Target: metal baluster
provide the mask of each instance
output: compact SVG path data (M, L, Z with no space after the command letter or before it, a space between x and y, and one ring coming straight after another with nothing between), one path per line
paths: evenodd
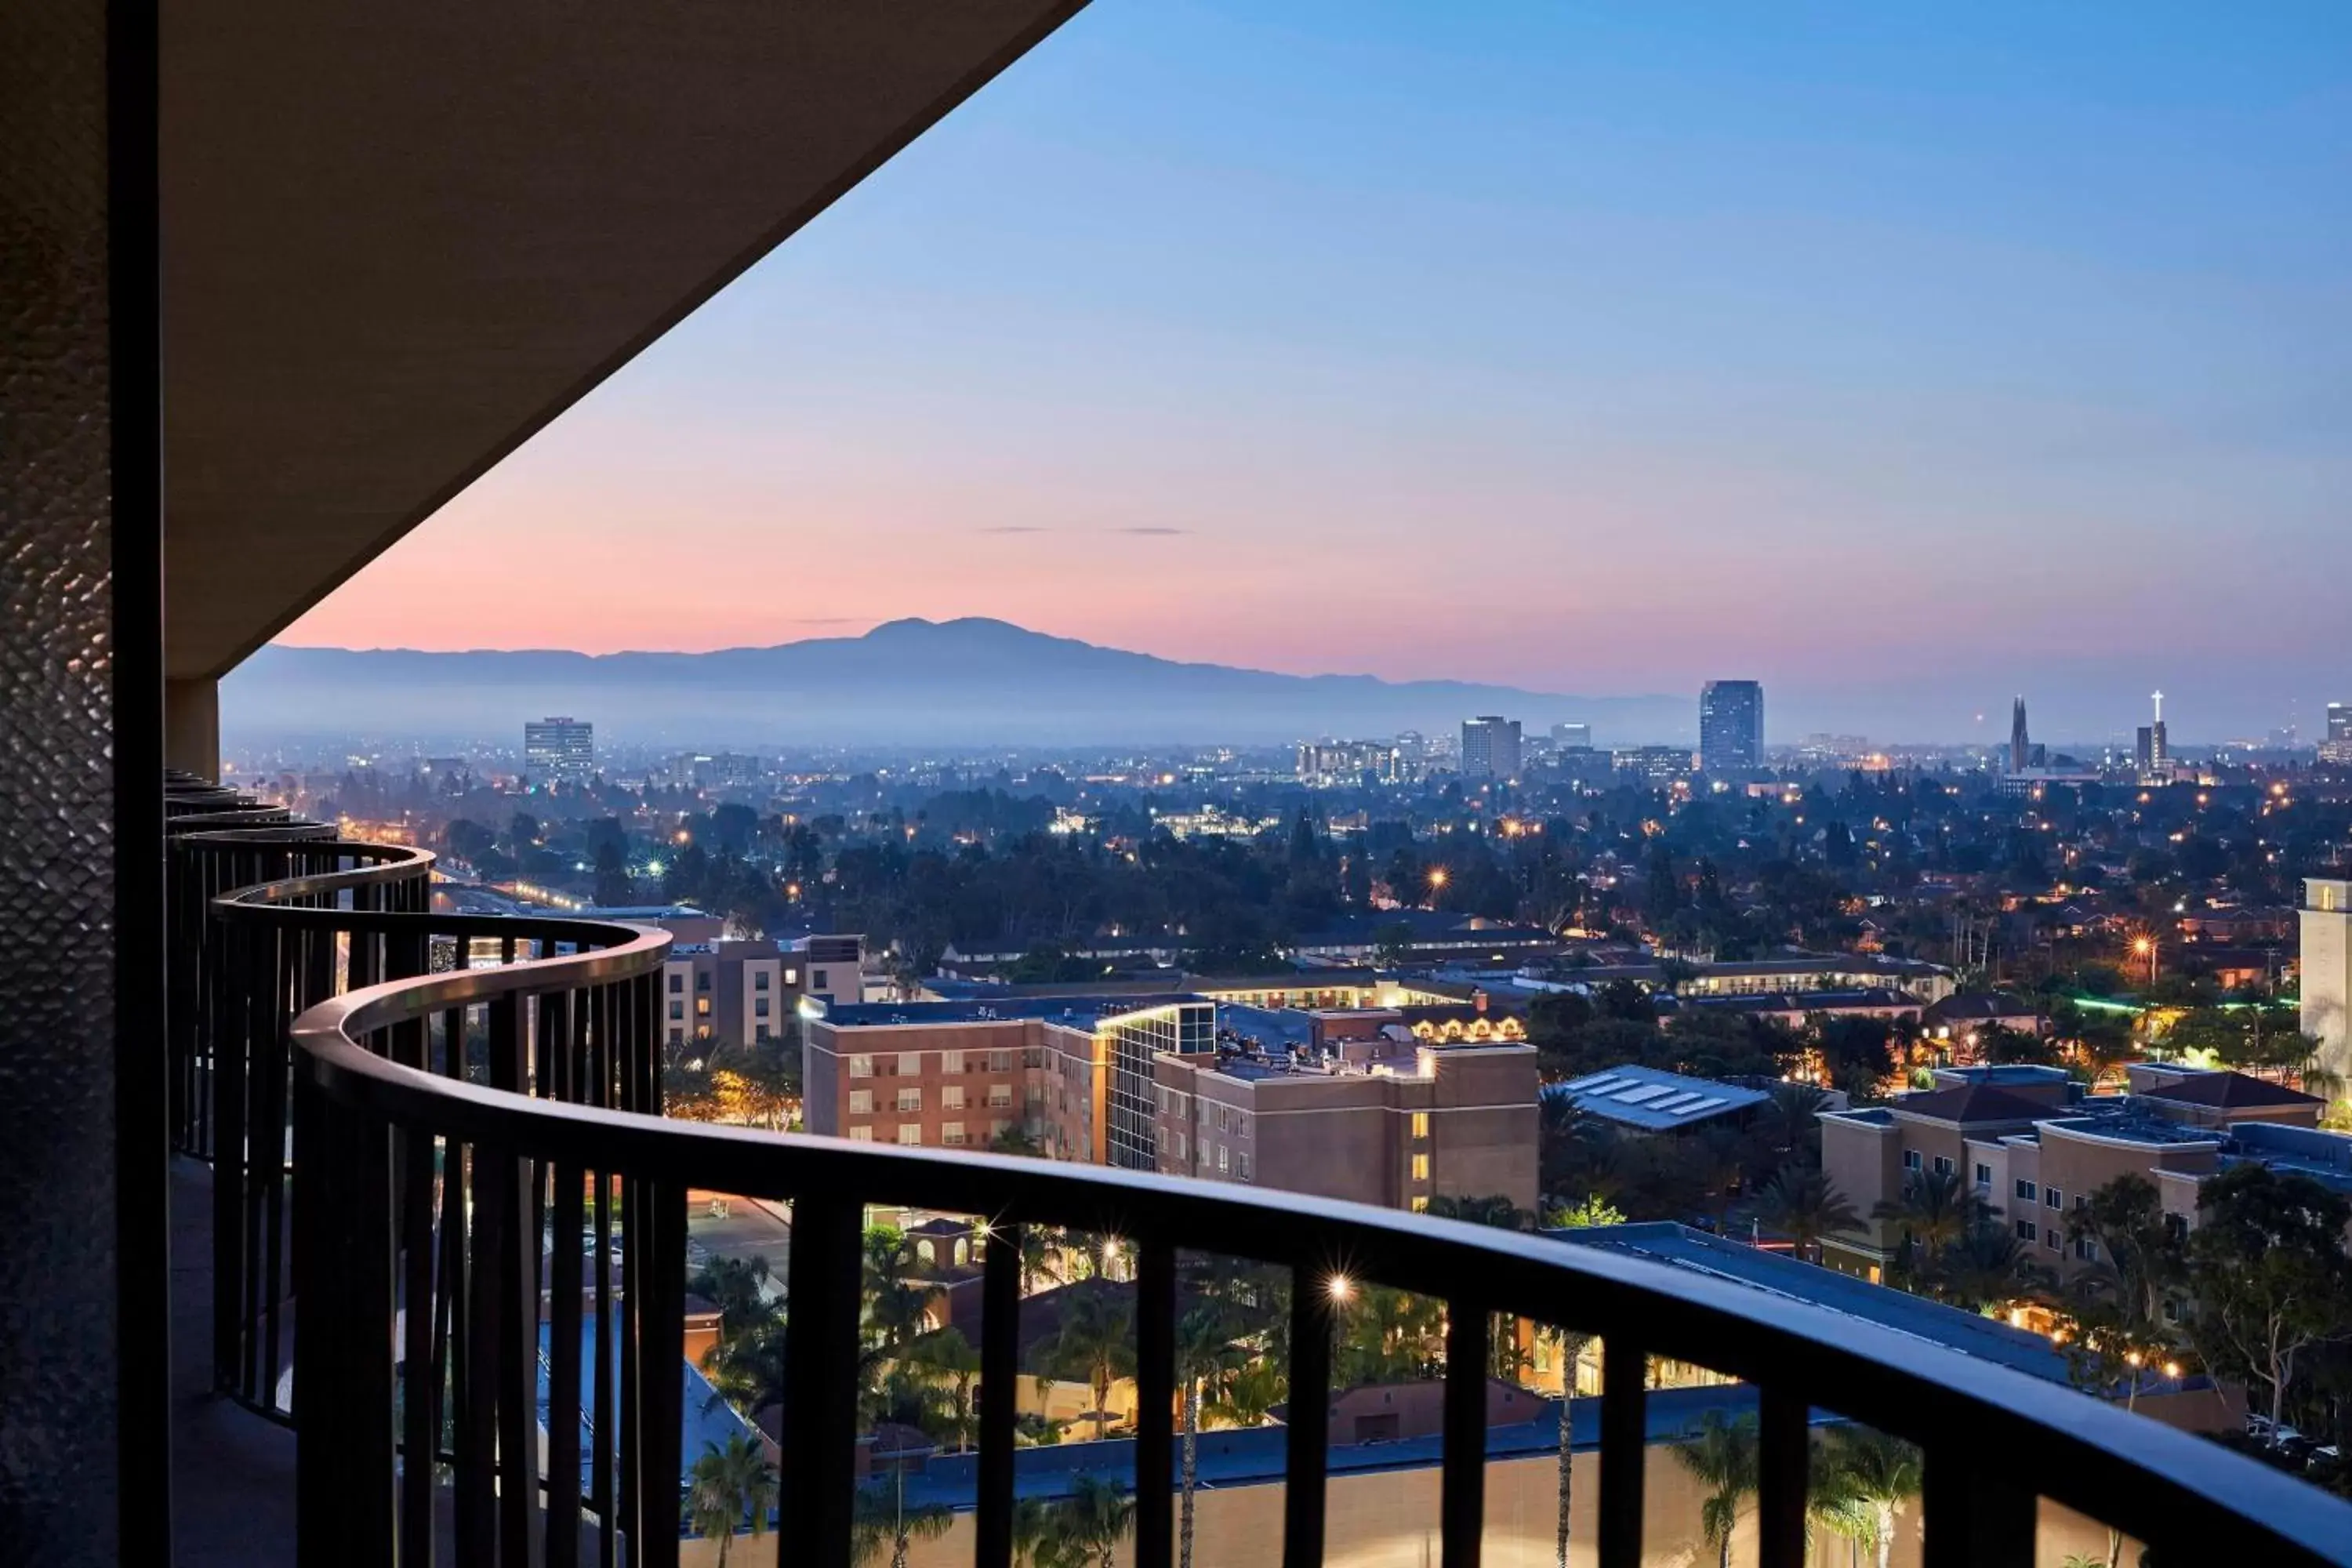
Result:
M979 1430L976 1568L1012 1568L1018 1371L1018 1319L1020 1310L1023 1226L999 1222L988 1234L983 1267Z
M2034 1561L2038 1500L2035 1493L1986 1469L1972 1452L1957 1442L1931 1447L1924 1457L1921 1568L2029 1568Z
M1486 1411L1489 1326L1487 1314L1474 1301L1456 1297L1447 1307L1447 1362L1444 1394L1441 1495L1441 1533L1444 1568L1477 1568L1482 1543L1486 1453Z
M1138 1568L1166 1568L1172 1556L1172 1413L1176 1384L1175 1345L1176 1276L1175 1249L1163 1237L1153 1235L1143 1237L1139 1251L1137 1336L1136 1554Z
M1283 1563L1286 1568L1314 1568L1322 1562L1325 1530L1329 1409L1329 1383L1333 1329L1329 1283L1304 1266L1295 1268L1292 1281L1290 1418L1286 1430L1286 1477Z
M536 1556L538 1449L535 1401L538 1331L536 1273L540 1249L529 1193L535 1171L534 1162L501 1151L479 1163L477 1175L489 1189L477 1197L496 1208L502 1245L494 1252L497 1350L495 1384L501 1560L511 1564L527 1563ZM493 996L488 1008L491 1087L512 1093L521 1092L525 1051L520 999L511 992Z
M1804 1568L1810 1458L1809 1405L1803 1396L1785 1387L1767 1384L1760 1392L1759 1446L1759 1546L1761 1568Z
M1647 1432L1646 1394L1647 1354L1622 1335L1603 1342L1599 1558L1601 1568L1641 1568L1643 1545Z
M645 1351L640 1461L644 1468L640 1489L644 1521L641 1548L631 1559L632 1568L677 1568L679 1554L679 1488L682 1473L684 1286L686 1267L687 1190L682 1182L646 1181L647 1276L641 1292L644 1307L640 1326Z
M793 1202L785 1360L786 1387L782 1517L791 1521L796 1543L793 1562L845 1568L851 1563L855 1444L857 1424L857 1340L862 1300L861 1206L853 1196L802 1194Z

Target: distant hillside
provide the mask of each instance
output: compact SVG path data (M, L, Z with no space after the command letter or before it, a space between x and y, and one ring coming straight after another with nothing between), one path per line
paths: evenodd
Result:
M953 745L1153 742L1272 743L1320 735L1381 737L1408 729L1441 734L1475 712L1520 717L1533 734L1559 721L1590 721L1601 744L1687 739L1695 727L1693 700L1662 698L1584 698L1448 681L1389 682L1365 676L1297 676L1167 659L1036 633L998 620L971 618L938 623L911 618L885 624L864 635L698 654L370 650L267 647L223 683L223 728L235 738L336 734L516 736L524 719L564 712L594 721L603 736L643 743L835 745L896 743Z

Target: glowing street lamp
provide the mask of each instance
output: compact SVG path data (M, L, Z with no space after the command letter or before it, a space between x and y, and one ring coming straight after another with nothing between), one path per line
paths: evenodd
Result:
M1334 1273L1327 1282L1327 1294L1332 1302L1344 1305L1352 1299L1355 1292L1354 1282L1343 1273Z

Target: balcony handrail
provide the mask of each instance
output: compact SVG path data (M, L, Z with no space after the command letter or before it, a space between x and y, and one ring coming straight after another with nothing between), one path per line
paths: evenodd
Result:
M1927 1454L1929 1563L1954 1534L1985 1527L1989 1499L2042 1495L2166 1549L2228 1539L2235 1550L2276 1552L2273 1561L2352 1563L2352 1506L2217 1446L2074 1391L1814 1305L1594 1248L1358 1205L1112 1169L955 1151L901 1148L682 1121L527 1096L403 1066L360 1043L452 1006L586 986L642 974L668 944L663 934L635 929L615 948L367 986L313 1006L293 1024L292 1037L329 1100L387 1129L440 1137L563 1169L621 1173L682 1192L685 1184L815 1205L887 1204L984 1215L998 1226L1050 1224L1133 1238L1150 1258L1195 1248L1288 1266L1312 1279L1339 1273L1444 1299L1454 1322L1504 1312L1601 1335L1622 1361L1662 1354L1731 1373L1763 1392L1767 1444L1802 1432L1806 1410L1819 1405L1918 1444ZM1642 1398L1638 1374L1609 1376L1604 1400L1603 1519L1631 1507L1638 1542L1639 1493L1625 1499L1626 1473L1639 1482L1641 1426L1610 1418L1609 1405ZM823 1561L846 1520L816 1497L810 1528ZM1785 1486L1765 1504L1781 1524L1765 1561L1785 1561L1790 1502ZM1603 1562L1624 1561L1626 1535L1603 1522ZM1449 1440L1446 1484L1450 1512L1461 1458ZM1475 1547L1449 1523L1449 1563ZM803 1283L796 1211L795 1299Z

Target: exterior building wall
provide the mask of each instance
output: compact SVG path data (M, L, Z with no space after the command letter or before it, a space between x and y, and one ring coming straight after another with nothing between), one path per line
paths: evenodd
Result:
M2194 1184L2219 1171L2218 1144L2203 1142L2161 1145L2078 1131L2045 1123L2041 1130L2038 1207L2029 1217L2021 1204L2017 1217L2032 1219L2039 1230L2037 1257L2043 1266L2055 1268L2065 1279L2094 1265L2065 1239L2065 1226L2091 1194L2126 1174L2137 1174L2155 1181L2159 1172L2171 1173Z
M809 1132L889 1143L915 1142L927 1147L978 1145L1024 1121L1035 1021L1008 1020L945 1025L843 1027L814 1018L805 1025L803 1047L803 1124Z
M2305 905L2301 912L2300 952L2301 1028L2319 1039L2318 1064L2342 1080L2352 1076L2352 880L2313 879L2307 882Z
M1824 1261L1848 1272L1875 1274L1893 1250L1892 1226L1872 1215L1874 1204L1899 1192L1901 1184L1900 1141L1896 1128L1830 1117L1821 1120L1823 1175L1863 1217L1862 1230L1824 1240Z

